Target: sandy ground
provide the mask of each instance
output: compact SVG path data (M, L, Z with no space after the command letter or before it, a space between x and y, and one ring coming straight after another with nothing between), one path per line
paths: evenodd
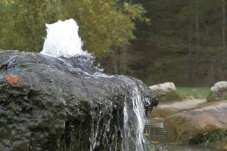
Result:
M187 100L176 102L171 103L159 104L157 107L157 109L166 109L179 110L188 109L196 107L201 104L205 103L208 101L205 99L189 99L191 100Z

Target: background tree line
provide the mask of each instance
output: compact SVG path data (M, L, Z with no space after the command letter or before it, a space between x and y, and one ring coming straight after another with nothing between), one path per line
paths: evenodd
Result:
M147 25L141 22L136 23L138 29L134 32L137 39L132 41L132 47L130 52L132 56L137 56L137 58L127 64L131 69L129 74L144 80L147 84L152 84L170 81L174 82L178 86L212 86L216 81L226 80L227 76L227 60L226 37L226 0L145 0L135 0L136 3L141 2L147 11L146 17L150 18L151 24Z
M225 0L98 0L37 0L33 1L27 0L22 1L18 0L2 0L0 3L0 16L0 49L17 49L25 51L34 51L38 52L42 50L43 43L46 33L44 24L72 18L76 20L80 28L79 33L84 43L84 49L96 54L97 60L108 73L130 75L139 78L149 85L167 81L171 81L180 86L211 86L215 81L225 80L227 73L226 26L226 4Z
M0 49L17 49L25 51L33 51L37 52L41 51L46 33L45 28L45 23L52 23L61 20L65 20L71 18L75 19L80 27L79 34L82 38L84 45L83 49L93 53L100 58L106 56L113 58L115 57L115 53L125 46L129 44L129 40L134 39L133 31L135 28L134 20L146 20L144 16L145 12L141 4L132 4L124 0L98 0L100 1L92 0L33 0L35 1L27 0L1 0L0 5L1 9L0 10L0 36L1 34L0 45Z

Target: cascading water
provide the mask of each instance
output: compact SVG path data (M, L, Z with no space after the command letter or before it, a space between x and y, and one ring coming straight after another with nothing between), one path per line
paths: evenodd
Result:
M137 151L143 151L145 150L144 145L145 147L145 141L143 136L143 132L145 124L145 111L143 101L144 99L141 94L138 90L137 86L134 82L129 79L126 79L124 76L124 80L130 85L127 86L131 88L129 93L131 93L132 105L133 106L128 105L125 101L124 112L124 119L123 144L123 151L128 151L133 148L132 147Z
M126 98L121 101L125 101L123 111L122 111L124 115L123 120L123 128L119 128L121 132L122 140L122 151L142 151L146 150L144 137L143 136L143 132L145 124L145 115L144 102L148 103L148 101L143 97L139 91L136 83L132 80L123 76L119 76L125 84L129 94L130 98ZM58 58L65 57L69 58L75 56L86 56L90 57L92 55L82 50L82 43L81 39L78 34L78 27L77 23L72 19L64 21L59 21L53 24L46 24L47 30L47 36L44 43L43 49L40 54L42 54ZM100 143L100 136L98 139L99 126L102 113L100 113L99 117L95 119L96 113L90 113L93 117L93 122L91 128L93 132L90 137L90 151L93 151ZM101 77L107 77L105 78L112 77L100 72L98 73L93 73L91 76L98 78ZM105 126L106 133L103 133L103 137L107 137L107 133L109 129L110 125L111 117ZM109 150L117 150L117 148L111 148L110 146ZM128 100L131 100L130 104Z

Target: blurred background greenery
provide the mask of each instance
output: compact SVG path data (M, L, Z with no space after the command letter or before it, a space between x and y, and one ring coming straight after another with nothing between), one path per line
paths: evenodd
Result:
M80 28L79 33L84 43L83 49L95 54L97 61L106 72L112 74L122 74L132 76L140 79L148 85L151 85L168 81L174 82L177 87L185 87L211 86L218 81L225 80L227 75L226 25L226 0L138 0L56 0L38 0L32 1L26 0L22 1L18 0L0 0L0 49L9 50L15 49L25 51L41 52L46 33L45 28L45 23L52 23L57 21L72 18L76 20Z

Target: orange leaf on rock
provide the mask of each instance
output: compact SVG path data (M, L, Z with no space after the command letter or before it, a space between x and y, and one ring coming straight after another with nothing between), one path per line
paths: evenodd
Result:
M7 74L4 76L6 80L10 85L14 85L14 84L18 83L19 79L19 77L14 75Z

